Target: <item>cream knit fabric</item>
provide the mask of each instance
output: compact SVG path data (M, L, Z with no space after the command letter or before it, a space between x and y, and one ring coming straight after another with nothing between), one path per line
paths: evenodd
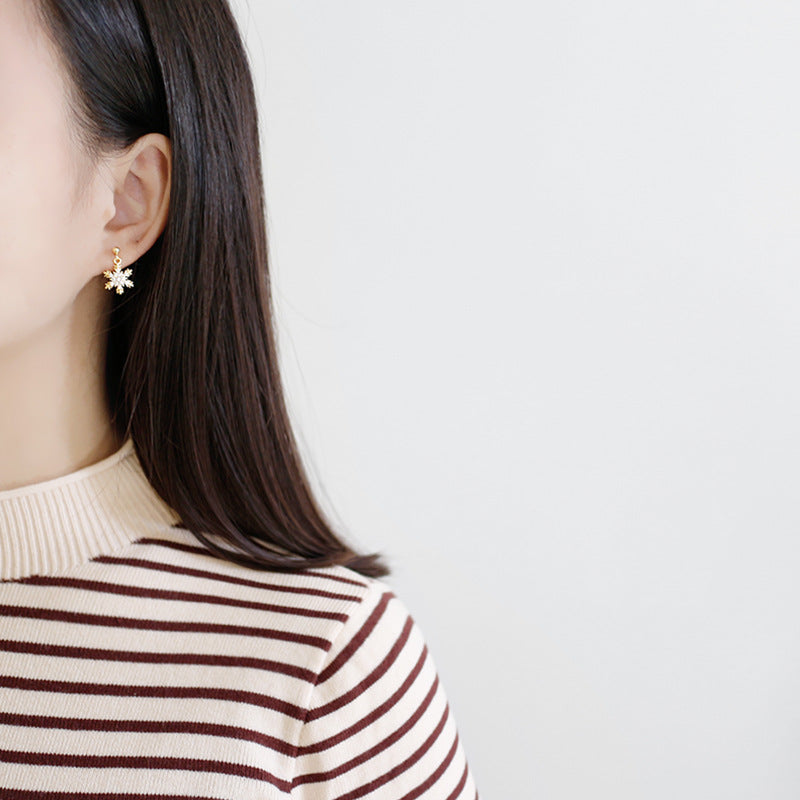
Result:
M131 438L116 453L93 465L56 479L0 493L0 798L16 798L293 798L307 800L413 800L475 800L478 795L434 661L415 622L387 584L339 567L285 574L250 569L210 555L188 531L173 525L180 519L153 490L142 470Z

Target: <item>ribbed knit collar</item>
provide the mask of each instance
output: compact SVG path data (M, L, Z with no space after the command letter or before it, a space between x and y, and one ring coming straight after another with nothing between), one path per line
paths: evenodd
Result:
M143 472L131 436L116 452L100 461L60 477L0 492L0 580L12 580L36 574L56 574L87 561L96 556L121 549L135 539L155 535L179 520L179 516L157 494Z

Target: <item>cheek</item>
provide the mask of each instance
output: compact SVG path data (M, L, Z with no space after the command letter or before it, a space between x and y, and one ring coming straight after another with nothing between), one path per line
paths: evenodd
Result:
M51 321L72 302L80 289L79 255L75 250L82 232L80 221L71 216L70 198L71 178L63 149L50 139L40 125L27 136L8 137L6 130L0 137L0 347L23 339Z

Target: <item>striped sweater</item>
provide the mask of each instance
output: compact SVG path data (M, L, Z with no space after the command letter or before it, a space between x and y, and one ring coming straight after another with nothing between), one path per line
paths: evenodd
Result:
M55 479L0 493L0 798L189 798L331 800L413 800L475 800L478 795L433 658L409 612L387 584L338 566L289 574L250 569L210 554L187 530L173 525L180 519L148 483L130 438L118 451L100 462Z

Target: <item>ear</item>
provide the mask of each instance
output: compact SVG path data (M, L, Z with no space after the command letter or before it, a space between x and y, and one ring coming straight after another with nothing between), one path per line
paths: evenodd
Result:
M171 144L169 139L162 134L150 133L139 138L135 143L113 159L109 164L114 192L112 217L106 224L103 237L107 246L108 264L104 269L110 268L113 247L119 247L123 266L128 266L149 250L164 230L168 214L171 182Z

